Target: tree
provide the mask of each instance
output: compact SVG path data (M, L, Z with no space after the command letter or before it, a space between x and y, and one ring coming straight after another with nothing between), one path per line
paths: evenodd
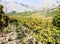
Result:
M59 29L60 27L60 5L59 5L56 12L57 13L55 17L54 15L53 21L53 25L58 27Z
M1 4L0 6L0 29L4 29L3 28L8 26L8 22L9 18L7 15L6 16L3 10L3 6Z

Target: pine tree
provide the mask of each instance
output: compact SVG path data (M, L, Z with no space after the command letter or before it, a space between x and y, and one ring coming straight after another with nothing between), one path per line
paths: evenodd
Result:
M4 29L3 28L8 26L8 22L9 18L7 15L6 16L3 10L3 6L1 4L0 6L0 29Z

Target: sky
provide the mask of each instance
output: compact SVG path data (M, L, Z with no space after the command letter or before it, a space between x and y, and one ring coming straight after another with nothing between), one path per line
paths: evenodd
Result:
M42 0L13 0L18 2L21 3L25 3L26 5L26 3L34 5L38 5L38 4L42 3Z
M30 4L35 5L39 5L45 3L43 4L53 3L57 3L55 2L60 3L60 0L13 0L19 2L19 3Z

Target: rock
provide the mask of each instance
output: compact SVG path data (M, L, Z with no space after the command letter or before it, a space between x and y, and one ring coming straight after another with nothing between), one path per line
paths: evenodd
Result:
M17 31L16 30L16 26L15 29L13 25L9 30L11 31L5 34L5 36L1 37L0 38L0 44L42 44L42 43L38 41L31 35L33 35L30 31L29 35L28 32L24 31L26 30L25 28L19 36L20 37L21 35L22 38L17 39L18 35Z
M5 36L0 36L0 44L4 43L5 44L5 43L8 44L16 44L16 41L13 40L16 40L17 36L16 27L14 29L14 26L12 26L9 33L5 34Z
M43 44L40 42L38 42L38 44Z
M17 38L17 33L16 32L12 32L7 34L7 38L12 39L13 40Z
M16 41L10 41L8 42L4 44L17 44Z

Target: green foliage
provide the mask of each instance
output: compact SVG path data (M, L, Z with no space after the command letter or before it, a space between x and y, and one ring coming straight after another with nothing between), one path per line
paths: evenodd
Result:
M42 42L47 43L51 42L50 43L54 44L55 41L56 43L56 39L55 38L57 34L58 38L57 36L58 39L57 40L58 44L60 40L60 33L59 35L60 31L56 29L58 28L56 26L55 28L52 24L52 20L54 20L50 17L39 18L34 16L35 17L29 16L21 16L17 15L13 15L9 17L12 19L17 19L19 23L19 26L17 27L18 39L22 40L23 43L24 39L28 41L27 38L29 36L31 36L36 39L36 40ZM27 32L28 36L26 35Z
M56 12L57 13L53 20L53 25L56 26L60 28L60 5L59 5Z
M1 9L2 11L3 7L0 3L0 11Z
M6 27L11 23L15 23L13 24L18 25L18 21L15 19L10 19L8 15L5 14L3 10L3 6L1 4L0 6L0 29L2 29Z
M8 22L9 18L7 15L6 16L3 10L3 6L1 4L0 6L0 29L4 29L3 28L8 26Z
M38 12L34 11L32 12L28 11L27 12L23 12L13 13L9 13L7 14L14 15L26 16L32 15L33 14Z

